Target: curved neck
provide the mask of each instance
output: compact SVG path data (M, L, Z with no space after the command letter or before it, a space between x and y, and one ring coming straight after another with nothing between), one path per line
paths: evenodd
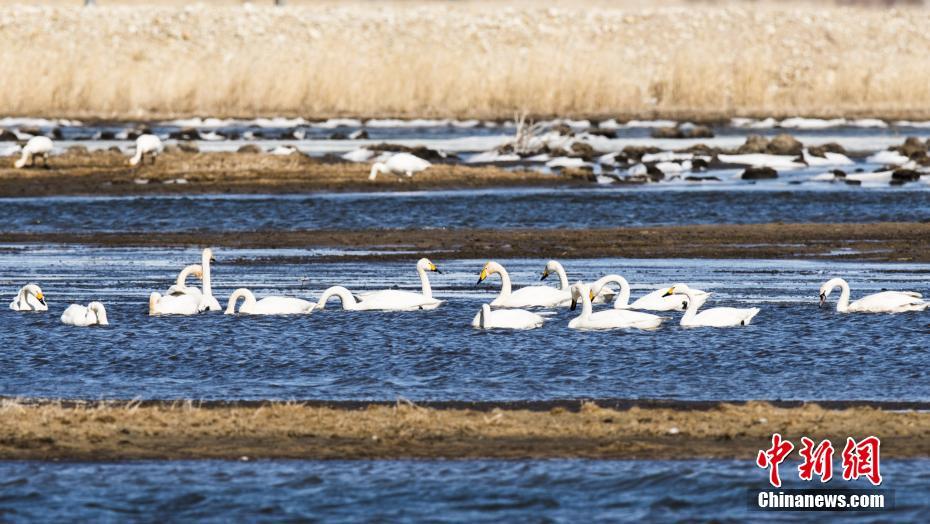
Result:
M234 291L229 298L228 304L225 313L228 314L234 314L236 311L236 305L240 297L244 299L243 306L239 309L245 308L247 309L256 304L256 300L253 293L249 290L245 288L241 288Z
M417 269L421 282L422 292L423 295L428 298L432 298L432 294L431 287L428 276L425 269L418 266Z
M91 303L88 309L93 312L96 316L96 320L98 324L103 325L108 325L108 321L105 309L102 303Z
M690 289L678 290L676 288L676 294L680 293L685 295L687 297L688 301L687 307L683 316L682 315L681 323L683 324L687 321L693 320L697 313L698 305L694 297L693 291Z
M631 293L630 286L627 280L623 276L613 274L600 278L595 284L594 290L595 289L599 295L604 285L608 283L617 283L620 287L620 291L614 301L614 308L619 309L624 309L628 306Z
M208 297L212 297L211 275L210 262L210 255L205 251L202 255L202 294Z
M581 296L582 306L582 311L578 318L581 319L586 319L590 317L592 313L592 303L590 297L590 288L582 288Z
M490 306L486 304L483 304L481 309L479 321L479 325L482 329L487 327L487 317L490 313Z
M332 297L335 296L339 298L342 304L344 310L349 310L354 309L357 303L354 297L349 290L341 286L335 286L326 290L318 301L318 309L324 309L327 301Z
M848 284L845 280L841 279L837 279L838 281L833 285L841 287L841 293L837 305L836 310L839 312L847 312L849 304L850 294L850 289Z
M202 273L202 269L201 265L193 264L185 267L178 275L176 282L176 286L180 288L184 288L188 286L186 286L186 281L189 276L199 271Z
M502 298L509 297L512 292L512 287L510 278L508 272L502 266L498 266L497 271L502 281L501 290L498 297Z
M555 266L556 272L559 278L559 290L569 290L569 285L568 278L563 266L560 263L556 263Z

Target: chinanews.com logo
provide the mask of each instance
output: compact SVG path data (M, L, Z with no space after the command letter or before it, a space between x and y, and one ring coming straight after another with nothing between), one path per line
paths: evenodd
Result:
M768 470L768 480L773 489L749 489L747 501L751 509L767 511L880 511L892 509L894 505L894 490L876 488L883 482L880 467L880 439L874 435L858 440L848 436L841 453L841 471L836 472L847 482L865 479L875 488L835 487L836 481L829 489L825 485L834 479L834 458L836 451L831 441L825 439L818 443L807 437L801 437L798 453L802 462L796 469L798 478L803 482L813 482L815 478L819 479L818 488L792 489L782 489L782 463L790 457L795 448L793 443L784 439L778 432L772 435L771 447L757 452L756 465L760 468Z

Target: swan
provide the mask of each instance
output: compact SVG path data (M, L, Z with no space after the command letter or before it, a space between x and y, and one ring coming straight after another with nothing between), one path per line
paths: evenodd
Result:
M398 175L404 174L408 177L412 177L414 173L423 171L430 167L432 163L408 153L398 153L393 155L384 162L377 162L372 165L369 177L369 180L374 181L378 173L382 173L386 174L391 173Z
M152 293L149 298L149 315L191 315L206 311L218 311L222 309L212 292L210 273L210 262L216 262L211 248L205 248L202 252L201 270L202 274L202 291L185 293L178 295L162 295L156 292Z
M480 311L474 318L471 325L475 328L486 329L533 329L541 326L544 322L544 318L536 313L521 309L505 309L492 311L488 304L483 304Z
M590 287L579 281L570 288L572 298L571 309L575 310L579 299L582 303L582 311L580 315L569 322L568 327L572 329L589 329L593 330L630 328L641 329L657 329L664 319L656 315L623 309L610 309L593 313L591 299L594 295Z
M571 300L571 294L568 289L562 290L547 286L530 286L521 288L515 291L511 291L511 281L509 275L502 265L490 260L485 265L480 274L476 285L480 285L489 275L496 274L500 275L502 282L500 294L489 304L493 307L504 308L542 307L553 307L567 305Z
M40 156L43 160L43 166L48 168L48 157L53 148L52 140L44 136L36 136L29 139L25 146L22 149L22 157L13 164L17 168L22 168L28 166L35 166L35 158Z
M326 301L332 296L339 296L342 302L343 309L350 310L412 311L413 310L436 309L443 301L433 298L427 271L442 273L428 258L421 258L415 266L421 281L421 293L392 289L360 293L354 296L345 287L337 286L327 289L316 305L318 309L324 309Z
M613 306L616 309L634 309L654 311L682 311L686 310L688 303L687 297L681 293L669 296L665 296L668 286L649 293L629 304L630 292L630 286L624 277L615 274L604 276L590 285L595 297L603 297L603 291L607 283L617 283L620 287L620 292L616 296ZM699 308L704 304L711 293L695 289L691 289Z
M199 279L203 279L203 272L201 264L194 264L187 266L179 273L175 284L170 287L166 293L166 295L171 295L173 296L185 294L195 294L200 295L202 294L199 288L186 285L186 281L189 276L194 276Z
M75 304L70 305L64 312L61 317L62 323L69 325L83 327L98 325L104 326L109 325L104 305L100 302L95 301L89 303L86 307L81 305Z
M129 164L134 166L145 160L144 159L147 154L151 159L153 165L157 156L164 148L162 141L158 136L151 134L143 134L136 139L136 151L134 156L130 159Z
M274 315L307 314L313 311L315 304L308 301L296 298L275 296L266 297L257 301L254 295L249 289L239 288L233 292L229 299L225 314L229 315L236 314L236 304L241 297L245 300L239 310L239 314L262 315Z
M822 307L835 287L841 287L841 294L835 310L842 313L864 312L869 313L894 313L925 310L930 304L922 299L922 295L914 292L886 291L868 295L850 303L850 289L848 284L844 279L834 278L823 284L820 289L820 306Z
M47 311L48 307L42 291L38 285L30 283L20 289L17 295L11 303L9 308L15 311Z
M748 325L753 318L759 313L760 308L742 308L722 307L712 308L698 313L698 301L693 291L686 284L675 284L666 291L666 295L684 294L688 299L689 304L679 324L684 327L728 327Z

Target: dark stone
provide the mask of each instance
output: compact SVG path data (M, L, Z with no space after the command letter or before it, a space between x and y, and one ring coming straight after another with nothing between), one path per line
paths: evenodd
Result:
M707 170L709 166L709 162L702 158L693 158L692 161L692 171L702 171Z
M349 134L349 138L353 140L361 140L369 138L369 134L366 129L361 129Z
M843 170L837 169L835 169L830 172L837 178L845 178L847 175Z
M768 150L769 141L765 137L758 135L749 135L746 139L745 143L736 150L736 154L753 154L764 153Z
M684 138L683 134L678 127L660 127L652 130L651 135L652 138L661 139L680 139Z
M702 143L681 150L681 152L690 153L695 155L708 156L712 157L718 154L719 150L716 148L708 146Z
M647 164L646 166L647 170L647 174L646 174L650 181L655 182L659 182L665 178L665 174L659 168L652 164Z
M590 144L583 142L574 142L571 146L571 156L583 158L584 160L589 161L596 155L596 151L594 149Z
M574 136L574 133L569 125L564 123L553 126L551 130L563 136Z
M687 123L679 126L678 128L682 134L683 138L691 139L702 138L713 138L714 136L713 130L708 126L703 125L687 124Z
M597 177L589 167L585 166L586 167L566 168L560 170L561 175L574 180L580 180L590 182L596 182Z
M104 130L99 133L98 138L98 139L103 140L114 140L115 138L115 133L112 131L108 130Z
M813 147L809 147L807 151L809 155L816 157L825 158L826 156L826 151L823 147L819 146L815 146Z
M647 146L631 146L625 146L622 152L627 158L638 162L645 154L654 154L662 151L660 148Z
M185 128L169 133L169 138L179 140L201 140L202 136L198 130L194 128Z
M64 135L62 129L59 127L57 127L52 130L52 137L59 140L63 138Z
M605 129L594 127L587 129L587 133L594 136L599 136L604 137L609 139L613 139L617 138L617 134L615 130L609 129Z
M857 186L861 186L862 184L863 183L859 180L848 180L848 179L844 181L847 185Z
M802 155L803 144L790 135L788 134L780 134L770 141L767 148L767 151L772 154L779 155Z
M843 146L837 143L832 142L828 143L818 146L827 152L846 155L848 153Z
M6 129L0 129L0 141L16 141L17 139L16 134Z
M347 134L340 132L333 132L329 137L329 139L334 140L348 140L349 138Z
M238 148L237 153L252 154L259 154L264 152L260 147L254 144L247 144Z
M918 138L914 137L907 137L902 145L897 147L896 150L903 155L911 158L925 156L928 150L926 144Z
M692 182L715 181L720 181L721 179L715 176L696 176L693 175L685 177L686 181Z
M776 170L770 167L750 167L745 169L741 176L742 180L752 180L773 179L778 178L778 174Z
M919 180L922 174L914 170L908 169L902 169L900 168L895 170L892 174L892 181L911 182Z
M219 129L215 131L217 135L221 136L229 140L237 140L242 137L239 131L232 129Z

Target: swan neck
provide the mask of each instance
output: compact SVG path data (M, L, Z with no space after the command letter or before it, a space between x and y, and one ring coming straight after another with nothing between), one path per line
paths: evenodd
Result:
M844 280L840 280L839 285L841 288L841 293L839 299L837 303L837 312L847 312L849 305L850 293L850 289L848 283Z
M417 271L419 275L421 281L422 293L426 298L432 298L432 292L431 287L427 273L425 269L418 266Z
M205 251L202 256L202 294L207 297L212 297L211 274L210 257Z
M693 292L691 289L686 289L679 292L682 293L688 298L688 304L684 314L681 319L681 324L683 325L687 322L692 320L696 317L698 305Z
M557 274L559 278L559 290L569 290L569 283L567 275L563 267L560 264L556 266Z
M587 319L591 316L593 308L592 303L590 297L590 293L589 289L583 289L581 294L582 302L582 312L579 318Z
M326 302L332 297L335 296L340 299L343 309L348 310L355 309L356 301L349 290L340 286L336 286L326 290L318 302L318 309L325 309Z
M630 286L626 279L618 276L615 280L620 285L620 292L614 302L614 309L624 309L628 306L631 293Z
M228 314L236 314L236 306L239 299L243 298L244 302L240 309L240 311L251 308L257 303L253 293L249 289L242 288L234 291L229 298L227 307L225 313Z
M201 268L197 265L189 265L184 268L178 275L176 282L176 286L179 288L186 288L186 282L189 276L196 271Z
M501 298L509 297L512 292L512 287L510 278L508 272L502 266L498 268L498 274L500 275L502 284L501 289L499 296Z

